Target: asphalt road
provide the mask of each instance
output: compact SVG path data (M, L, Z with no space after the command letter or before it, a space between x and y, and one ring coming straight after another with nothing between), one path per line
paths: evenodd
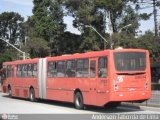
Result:
M47 101L41 100L37 102L30 102L29 100L17 98L9 98L7 94L4 94L0 92L0 114L38 114L98 114L103 113L110 114L108 113L126 114L150 114L155 113L160 114L160 109L156 111L157 110L152 110L142 109L141 107L135 106L130 105L130 106L123 105L117 108L108 110L104 108L94 107L87 107L87 109L85 110L79 110L75 109L73 104L61 102L53 101Z

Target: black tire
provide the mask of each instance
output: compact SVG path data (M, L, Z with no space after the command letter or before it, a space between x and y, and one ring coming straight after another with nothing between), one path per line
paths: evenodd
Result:
M9 97L12 97L12 91L10 85L8 88L8 93Z
M30 90L29 98L31 102L35 102L36 101L34 89L32 87Z
M80 109L80 110L84 109L83 97L81 93L79 92L77 92L74 96L74 101L75 107L76 109Z

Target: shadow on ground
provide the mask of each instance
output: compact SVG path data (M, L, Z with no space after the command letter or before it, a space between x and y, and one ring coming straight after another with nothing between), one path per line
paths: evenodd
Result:
M85 111L91 112L104 113L121 113L136 112L143 111L145 110L141 110L139 106L131 105L127 105L123 104L121 105L116 108L109 109L102 107L91 106L87 106L85 107ZM53 107L55 106L60 107L74 109L76 110L73 103L62 102L50 100L44 100L38 99L35 103L43 104L53 106ZM26 99L15 97L10 98L8 95L1 95L6 98L11 99L22 101L31 102L27 99ZM78 109L77 112L78 114Z

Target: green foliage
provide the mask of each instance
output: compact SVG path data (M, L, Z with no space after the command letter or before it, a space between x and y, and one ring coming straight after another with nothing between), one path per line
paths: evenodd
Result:
M16 46L22 44L23 44L25 37L25 33L23 31L23 22L24 18L18 13L12 12L4 12L0 14L0 37L7 39L10 43L17 47L21 47L20 46ZM2 62L11 61L12 61L16 59L17 51L10 46L5 43L4 41L0 40L0 67L2 64Z
M132 3L136 3L138 1L134 0L94 0L97 7L98 7L103 10L106 10L107 13L110 14L111 26L113 30L113 32L118 32L118 30L124 26L129 25L127 24L132 24L132 27L121 30L123 31L127 31L129 34L133 33L131 34L135 35L135 32L138 28L139 27L139 23L138 23L141 19L145 20L149 19L150 15L149 13L149 15L145 13L146 14L138 14L133 7L133 6L129 5Z
M143 20L147 20L151 17L152 13L148 14L146 13L142 13L144 14L140 14L140 18Z
M43 37L45 40L50 41L50 38L53 37L53 39L57 37L63 32L65 28L65 24L63 22L63 14L62 7L58 0L53 0L55 1L49 0L35 0L33 1L34 5L33 12L33 16L31 16L31 22L34 27L34 28L37 33L37 34L39 37Z
M37 57L53 56L65 54L70 54L80 52L92 51L97 50L101 50L105 48L110 48L111 42L114 43L114 47L121 46L125 48L141 48L148 49L151 54L151 60L154 61L160 60L160 43L159 45L160 38L154 36L153 32L146 32L143 36L136 38L135 34L140 24L139 23L140 20L148 20L152 14L143 13L139 14L133 7L130 3L134 3L139 11L140 5L138 4L139 0L33 0L34 7L33 8L33 15L29 17L27 21L23 22L23 18L17 13L11 12L5 12L0 15L0 37L8 38L10 43L19 45L17 47L30 54L32 58ZM13 51L12 55L9 48L3 41L0 41L0 62L16 59L15 58L17 52ZM66 26L63 21L64 15L68 16L72 16L74 18L73 22L73 26L81 31L81 35L77 35L66 31L65 32ZM106 27L109 19L111 20L111 26L110 26L113 30L113 34L109 35L106 31ZM86 25L90 25L94 27L103 37L107 39L108 43L104 42L104 40L90 27L86 27ZM130 27L122 28L128 24L132 24ZM110 18L108 17L110 13Z
M112 35L112 40L114 44L114 48L121 46L121 47L126 48L138 48L138 40L131 34L125 33L127 32L124 32L120 33L116 33Z
M29 32L29 37L30 35L32 36L40 38L46 41L47 43L48 41L48 47L50 47L50 54L51 54L55 52L55 54L58 54L57 51L56 51L59 44L59 40L60 40L64 33L65 28L65 24L63 23L63 19L64 13L63 15L62 5L60 1L58 0L34 0L33 3L34 3L33 14L29 19L28 21L29 25L29 27L31 27L33 32L35 33ZM37 39L37 43L38 45L39 41L40 39ZM46 54L42 56L46 56L48 54ZM42 50L38 51L41 52L41 51Z
M77 35L69 32L65 32L62 38L59 40L60 42L58 46L59 46L57 50L58 55L67 54L71 54L75 53L80 52L79 49L78 49L81 43L82 39L80 35Z
M2 63L8 61L12 61L16 59L15 56L16 56L15 53L17 53L10 50L9 51L5 51L5 52L0 54L0 70L2 66Z
M31 58L38 57L44 57L48 55L49 51L48 42L41 38L35 37L29 37L28 41L26 42L27 46L24 47L25 51L27 51L27 53L30 53L31 57L30 55Z
M25 18L21 17L18 13L12 12L4 12L0 14L0 35L1 37L9 39L9 42L12 44L18 43L17 42L18 37L20 40L21 38L21 31L22 27L21 24L23 23L23 19Z
M137 47L149 50L150 52L151 61L153 62L156 61L160 61L160 47L159 40L160 42L160 37L155 37L153 32L149 31L146 31L145 35L144 35L139 38L138 39L139 46Z
M96 31L92 31L91 29L85 32L87 33L82 35L82 40L81 44L79 48L81 52L85 52L90 51L100 50L100 47L101 39L97 39L96 35L98 35L94 32Z
M81 42L81 46L80 44L79 51L81 52L93 50L99 50L104 48L102 48L103 44L103 41L101 37L94 31L93 32L91 28L86 28L86 25L90 25L94 27L100 34L105 34L105 27L104 16L101 11L97 8L94 1L88 0L77 0L79 1L71 0L65 0L65 7L66 7L68 11L68 15L70 15L76 19L73 22L73 26L77 28L81 31L82 34L81 35L83 40Z
M119 23L118 27L117 25L118 28L117 29L119 30L125 26L129 24L131 24L131 26L126 28L127 29L122 29L122 31L124 31L128 33L129 34L135 35L135 33L138 28L140 24L137 22L141 19L139 19L139 16L136 12L135 14L135 10L130 6L127 6L124 11L122 15L121 14L121 19L122 19Z

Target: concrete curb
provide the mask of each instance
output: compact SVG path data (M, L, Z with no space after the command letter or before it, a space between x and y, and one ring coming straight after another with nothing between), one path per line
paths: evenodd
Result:
M143 110L148 110L153 111L160 112L160 108L156 107L146 106L140 106L140 109Z

